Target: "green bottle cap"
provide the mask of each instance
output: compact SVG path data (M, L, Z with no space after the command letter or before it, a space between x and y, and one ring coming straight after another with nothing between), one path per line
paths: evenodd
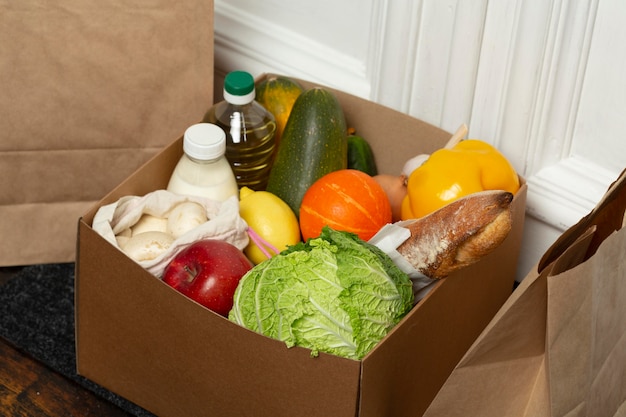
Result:
M245 104L251 102L255 97L255 89L254 80L251 74L245 71L233 71L228 73L225 79L224 86L224 98L229 102L236 104Z

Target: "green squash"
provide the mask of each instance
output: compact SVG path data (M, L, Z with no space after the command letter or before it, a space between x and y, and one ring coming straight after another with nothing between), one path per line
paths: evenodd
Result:
M347 157L348 159L347 166L351 169L355 169L363 172L371 176L374 176L378 174L377 166L375 160L373 152L368 142L363 137L356 135L349 135L347 139L348 149Z
M298 217L303 196L311 185L325 174L338 170L347 168L347 130L345 116L338 100L332 92L322 87L313 87L299 95L294 104L283 134L269 178L266 190L274 194L286 202Z

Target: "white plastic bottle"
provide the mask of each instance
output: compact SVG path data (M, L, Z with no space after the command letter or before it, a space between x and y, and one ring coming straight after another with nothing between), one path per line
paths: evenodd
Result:
M224 131L216 125L208 123L199 123L191 126L184 132L183 147L184 153L174 169L168 184L167 190L178 194L204 197L212 200L223 201L232 196L238 195L238 187L231 167L225 156L226 139Z

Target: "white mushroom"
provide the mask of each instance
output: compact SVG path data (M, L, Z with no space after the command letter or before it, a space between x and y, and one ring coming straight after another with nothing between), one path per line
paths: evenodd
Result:
M171 245L174 241L174 237L167 233L156 231L149 231L133 235L121 248L132 259L139 262L152 260L158 257L159 255L168 250Z
M140 218L135 225L132 226L132 236L145 232L152 231L167 232L167 219L144 213Z
M167 223L167 232L171 234L176 239L193 229L208 221L206 210L202 205L194 202L183 202L174 207L168 216Z

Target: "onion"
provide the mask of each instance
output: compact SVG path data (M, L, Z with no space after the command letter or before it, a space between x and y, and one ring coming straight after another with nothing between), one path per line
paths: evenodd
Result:
M429 157L431 155L425 154L420 154L408 160L403 167L402 174L408 178L414 170L421 166Z
M401 220L401 210L402 202L407 193L406 180L406 175L399 175L379 174L373 177L382 187L387 195L392 209L392 218L393 222Z

